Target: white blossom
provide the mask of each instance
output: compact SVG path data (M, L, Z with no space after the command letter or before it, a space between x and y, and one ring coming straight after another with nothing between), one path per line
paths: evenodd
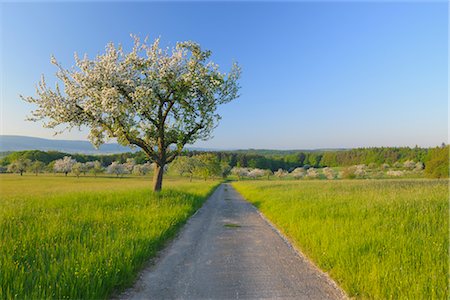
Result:
M28 159L19 158L8 165L7 170L8 172L15 173L20 173L21 176L31 164L31 161Z
M313 168L308 168L306 176L309 178L313 178L311 179L317 178L319 177L319 173L318 173L317 169Z
M157 164L154 190L161 190L163 169L182 152L184 146L199 140L206 140L210 137L220 118L217 112L218 106L229 102L238 97L240 69L236 63L228 74L219 72L219 67L210 60L211 52L203 50L197 43L190 41L177 43L173 49L160 49L158 38L152 45L135 37L132 52L125 53L120 45L108 44L104 54L97 55L93 60L86 55L82 58L75 55L76 66L72 69L64 69L53 56L51 62L58 68L57 77L59 81L54 89L48 87L44 78L39 82L35 97L21 97L26 101L37 106L29 120L44 120L44 127L53 128L63 125L64 129L79 128L85 126L90 129L89 140L97 147L111 138L116 138L120 144L140 147L147 154L148 158Z
M291 173L291 174L294 178L299 179L305 176L306 170L305 172L304 168L298 167L300 168L295 168Z
M333 169L329 167L324 167L322 171L326 178L329 179L334 179L336 177L336 173Z
M279 178L281 178L286 177L289 173L287 171L280 168L281 169L279 169L275 172L274 173L275 176Z
M421 162L417 162L414 169L416 171L420 171L424 169L424 164Z
M408 160L403 163L403 167L406 169L412 170L416 167L416 163L415 162L411 160Z
M56 160L54 164L54 171L58 173L63 173L67 176L68 173L72 171L72 168L75 163L77 163L77 161L68 156L66 156L62 159Z
M400 177L404 175L404 171L398 170L390 170L385 173L389 176L398 177Z
M354 168L355 168L354 173L356 176L360 178L366 176L367 172L366 174L366 169L367 169L366 165L362 164L360 165L355 165Z
M248 176L250 171L246 168L234 167L231 171L232 174L235 175L240 179L243 177L247 177Z
M107 171L108 174L115 174L118 178L118 176L122 176L127 173L127 169L124 164L120 164L119 162L112 162L111 165L108 166L106 171Z
M134 165L132 170L132 174L141 176L146 175L153 170L153 165L147 162L148 163L142 164L138 164Z
M262 169L254 168L256 169L252 169L248 174L248 177L253 178L257 178L262 177L266 175L266 171Z

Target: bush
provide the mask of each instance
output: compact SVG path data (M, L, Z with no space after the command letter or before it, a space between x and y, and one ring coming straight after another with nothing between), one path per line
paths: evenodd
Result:
M449 146L444 147L438 147L431 150L428 155L428 159L425 166L425 173L427 177L432 178L449 178Z
M339 177L345 179L355 179L356 177L355 171L356 171L355 167L351 166L353 167L348 167L344 169L340 172Z

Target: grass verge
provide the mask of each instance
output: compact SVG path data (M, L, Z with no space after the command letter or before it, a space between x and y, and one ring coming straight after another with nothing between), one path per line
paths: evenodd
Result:
M105 298L131 284L142 267L186 221L203 203L218 183L201 181L190 183L185 180L168 180L164 191L157 195L150 191L150 181L143 182L140 178L84 178L80 181L75 178L54 178L41 176L37 178L31 177L24 178L0 178L1 197L0 204L0 299L18 298L22 299L67 298ZM66 186L65 192L60 186ZM51 182L56 186L51 189Z
M366 299L448 299L448 276L449 222L448 181L430 180L378 180L376 181L312 181L292 182L256 181L234 182L233 185L246 199L252 203L322 269L328 273L352 297Z

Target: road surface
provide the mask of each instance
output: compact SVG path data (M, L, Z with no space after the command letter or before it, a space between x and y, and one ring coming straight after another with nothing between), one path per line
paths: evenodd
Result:
M154 264L143 271L134 287L119 295L120 299L289 299L342 299L346 296L328 277L313 266L303 256L298 254L258 212L254 206L247 202L229 184L221 184L203 206L188 222L177 237L160 255Z

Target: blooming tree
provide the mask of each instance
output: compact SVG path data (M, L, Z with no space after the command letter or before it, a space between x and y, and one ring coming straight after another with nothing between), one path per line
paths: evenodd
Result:
M66 156L62 159L56 160L54 164L54 171L60 173L64 173L66 177L68 173L71 172L72 168L76 162L76 160L68 156Z
M322 171L326 178L329 179L334 179L336 177L336 173L333 169L329 167L324 167Z
M100 162L98 161L94 161L92 162L87 162L89 170L95 175L93 176L97 176L97 174L103 171L103 168Z
M72 167L72 173L76 175L78 177L79 177L81 173L86 172L84 171L85 169L85 165L82 163L79 162L75 163Z
M405 173L404 171L400 170L390 170L385 173L389 176L396 177L400 177L404 175Z
M191 181L197 167L200 163L198 159L194 156L193 157L185 156L178 156L171 165L171 169L172 169L179 173L180 177L186 174L190 177L190 181Z
M142 168L142 165L138 164L137 164L133 166L132 173L134 175L138 175L140 176L145 175Z
M110 138L116 138L120 144L140 147L156 165L153 187L155 191L161 190L164 170L165 166L172 161L181 153L184 146L200 139L205 140L209 138L220 117L216 112L218 105L229 102L238 97L240 69L235 63L228 74L221 73L218 66L209 60L212 52L202 50L200 46L193 42L179 42L172 50L159 48L159 38L152 45L135 37L133 50L126 54L120 45L116 47L113 43L108 44L105 53L91 60L87 56L80 58L75 54L76 69L65 69L52 57L52 63L58 67L57 77L63 84L63 91L57 84L55 89L49 88L43 77L38 86L35 97L21 97L26 101L38 106L29 120L49 120L43 126L53 128L65 124L67 128L90 127L89 138L96 148Z
M298 167L300 168L295 168L291 173L291 174L294 178L299 179L305 176L305 172L304 168Z
M359 177L357 178L361 178L365 176L366 176L367 172L366 171L367 168L366 165L362 164L358 165L356 165L354 166L355 170L354 172L355 176Z
M249 170L247 168L235 167L231 169L231 174L232 174L237 176L239 180L243 177L244 177L248 176L249 172Z
M307 171L306 177L307 176L308 178L312 178L314 179L319 177L319 173L318 173L317 169L313 168L309 168Z
M256 168L252 170L248 173L248 177L253 178L259 178L265 176L266 174L265 170Z
M205 181L208 178L218 176L222 176L222 169L219 161L216 155L209 153L204 153L206 154L197 155L196 159L197 158L199 162L196 166L194 172L199 176L204 178Z
M7 171L9 172L16 173L20 173L21 177L23 174L26 170L31 164L31 161L28 159L24 159L20 158L10 163L12 164L8 165Z
M136 164L134 159L132 158L127 158L126 162L123 165L125 168L128 174L129 173L133 173L133 170Z
M30 171L34 172L36 176L40 173L43 172L44 168L45 168L45 164L43 162L36 160L29 166Z
M147 174L154 169L152 164L147 162L147 163L142 164L138 164L134 165L132 172L132 174L137 175L143 176Z
M269 180L271 175L273 175L273 173L270 169L266 169L265 172L266 177L267 175L267 180Z
M414 169L416 171L420 171L424 169L424 164L421 162L417 162Z
M404 162L403 165L404 168L412 170L415 169L416 165L416 162L415 162L411 160L408 160Z
M119 162L113 162L107 167L106 172L109 174L115 174L118 178L118 176L122 176L127 173L127 170L124 164L120 164Z
M288 174L288 172L280 168L281 169L279 169L275 172L274 173L275 176L279 178L286 177Z

